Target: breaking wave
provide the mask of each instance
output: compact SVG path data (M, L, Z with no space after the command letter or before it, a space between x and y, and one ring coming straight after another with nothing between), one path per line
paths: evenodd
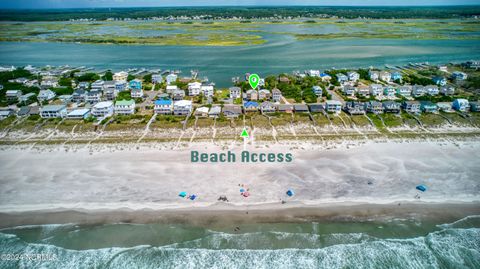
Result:
M474 216L450 224L438 225L443 229L429 233L425 236L403 239L382 239L373 237L364 233L328 234L323 235L306 233L266 232L258 232L239 234L232 234L209 231L202 237L162 246L141 245L133 247L114 247L97 249L73 250L47 244L29 243L12 234L0 233L0 246L3 253L21 253L25 254L46 253L57 258L49 261L31 261L27 260L11 261L0 260L0 268L169 268L480 268L480 228L476 228L480 217ZM51 226L48 230L51 234L55 228ZM270 249L274 244L276 249ZM468 226L473 223L476 227Z

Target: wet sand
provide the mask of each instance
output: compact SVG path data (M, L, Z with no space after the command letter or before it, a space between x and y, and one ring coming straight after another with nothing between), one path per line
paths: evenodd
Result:
M217 204L206 208L165 210L132 210L128 209L108 210L70 210L66 209L46 210L16 213L0 213L0 228L28 225L57 224L66 224L73 223L83 225L93 225L117 223L163 223L168 224L172 223L208 227L225 227L256 223L291 223L314 222L360 222L376 220L382 222L401 219L414 219L418 221L426 221L433 220L439 223L446 223L461 219L467 216L480 215L480 203L445 204L427 203L362 204L327 204L308 207L302 206L297 203L282 204L272 204L256 206L236 206L225 204Z

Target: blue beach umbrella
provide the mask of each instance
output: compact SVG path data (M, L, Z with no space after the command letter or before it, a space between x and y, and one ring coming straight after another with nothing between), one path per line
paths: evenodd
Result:
M416 186L416 189L420 191L425 192L427 189L427 187L423 185L420 185Z
M240 190L241 193L245 192L245 191L242 187Z
M179 193L179 196L183 198L187 196L187 193L183 191Z
M294 195L294 192L291 190L289 190L285 193L290 197Z
M190 200L195 200L196 196L197 195L191 195L190 198Z

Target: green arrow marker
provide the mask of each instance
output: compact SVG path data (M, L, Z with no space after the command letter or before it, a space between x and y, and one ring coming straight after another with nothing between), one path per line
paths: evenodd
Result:
M241 134L241 137L246 138L250 137L249 136L247 131L246 128L244 128Z
M259 83L260 79L260 77L256 74L251 74L249 77L249 83L252 88L252 89L256 89Z

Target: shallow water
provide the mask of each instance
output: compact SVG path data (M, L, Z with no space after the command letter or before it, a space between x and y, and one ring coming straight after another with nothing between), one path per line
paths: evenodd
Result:
M52 255L53 261L0 261L0 268L34 267L51 268L91 268L96 266L103 268L189 268L197 267L224 268L478 268L480 264L480 216L473 216L448 224L437 225L434 221L421 222L413 220L368 221L364 222L283 223L242 225L239 231L233 231L233 227L202 227L174 224L111 224L83 226L79 225L55 225L27 226L3 229L0 234L0 248L3 253L40 253Z

